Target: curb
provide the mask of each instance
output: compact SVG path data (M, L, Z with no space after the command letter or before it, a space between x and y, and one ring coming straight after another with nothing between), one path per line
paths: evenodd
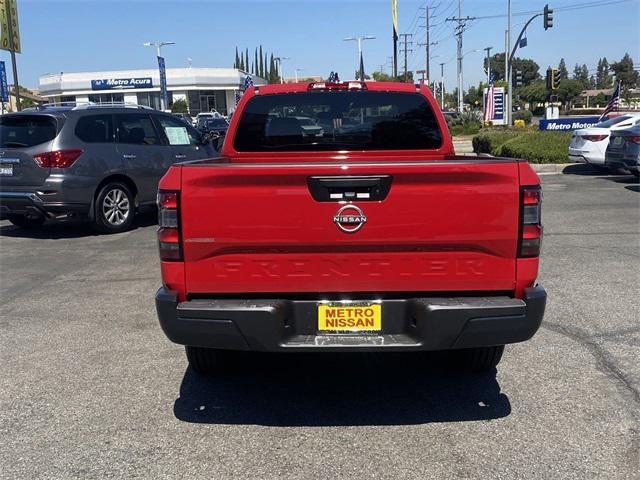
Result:
M554 174L563 174L566 168L573 169L582 164L578 163L554 164L537 164L529 163L535 172L539 174L545 174L549 175Z

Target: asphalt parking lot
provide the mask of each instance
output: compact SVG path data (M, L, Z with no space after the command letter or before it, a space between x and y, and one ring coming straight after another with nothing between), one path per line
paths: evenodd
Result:
M477 377L448 369L440 355L285 356L255 358L233 375L217 380L199 377L187 368L183 348L168 342L157 324L152 297L160 283L153 213L140 216L136 230L112 236L94 236L86 225L50 224L31 234L0 221L0 350L2 366L0 397L0 477L5 478L460 478L639 478L640 452L640 188L634 176L599 176L577 167L572 174L544 176L544 248L540 281L550 292L544 325L532 341L508 347L497 372Z

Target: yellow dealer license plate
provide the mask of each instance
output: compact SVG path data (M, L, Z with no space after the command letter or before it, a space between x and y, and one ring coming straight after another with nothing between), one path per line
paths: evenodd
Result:
M337 305L329 304L324 304L318 305L318 330L340 332L379 331L382 329L381 304L373 304L341 303Z

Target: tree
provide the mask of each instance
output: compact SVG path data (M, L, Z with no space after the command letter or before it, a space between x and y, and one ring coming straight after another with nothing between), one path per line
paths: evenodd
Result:
M571 108L572 102L583 92L583 87L581 83L577 80L564 78L560 82L558 90L556 91L558 96L559 100L567 106L567 108Z
M355 75L354 77L355 79L359 79L360 77L360 71L358 70L355 71ZM372 77L368 74L365 74L364 76L365 80L370 80L371 78Z
M263 55L263 52L262 45L260 45L259 50L259 59L258 76L262 78L265 78L265 59Z
M240 60L238 51L238 47L236 46L235 51L235 53L234 68L238 69L239 67L240 69Z
M250 67L249 58L249 51L247 47L245 50L245 58L244 63L246 71L249 71Z
M256 47L254 50L254 65L252 73L259 76L259 67L258 50Z
M382 72L377 71L372 73L372 76L375 81L386 82L388 82L393 81L393 77L390 75L386 74Z
M583 66L576 64L574 68L573 75L573 79L581 83L584 89L589 88L589 80L588 69L585 63Z
M606 56L598 61L597 71L596 76L596 88L601 89L606 89L612 87L612 78L610 74L610 68Z
M186 100L182 99L180 99L173 102L170 107L171 108L171 112L176 113L188 113L188 106Z
M538 80L515 91L516 95L526 102L530 104L530 108L533 110L537 104L544 103L548 97L548 93L545 82L541 80Z
M566 67L566 64L564 58L561 58L558 68L560 74L560 78L563 79L568 79L569 77L568 71Z
M479 87L471 86L464 97L464 102L468 104L473 108L481 108L483 100L484 89L486 85L481 81L478 86Z
M636 88L636 87L640 81L640 72L634 70L634 66L633 61L629 54L625 53L624 57L618 62L611 63L611 69L614 71L616 79L621 84L621 97L629 104L631 97L631 91L629 90Z
M522 71L523 85L527 85L539 79L540 78L539 69L539 65L534 61L530 59L514 57L512 64L512 70L514 77L517 70ZM505 57L504 53L498 53L490 57L491 70L494 83L498 80L505 80ZM487 66L487 59L485 58L483 62L483 66L486 72Z

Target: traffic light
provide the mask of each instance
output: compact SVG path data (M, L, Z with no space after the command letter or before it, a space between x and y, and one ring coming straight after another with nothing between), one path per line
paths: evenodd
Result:
M521 70L516 70L516 72L515 85L518 87L523 85L523 71Z
M546 30L553 27L553 10L549 8L549 7L548 3L544 8L544 29Z
M548 90L557 90L559 86L561 78L561 75L558 69L552 68L548 68L546 74L546 86Z

